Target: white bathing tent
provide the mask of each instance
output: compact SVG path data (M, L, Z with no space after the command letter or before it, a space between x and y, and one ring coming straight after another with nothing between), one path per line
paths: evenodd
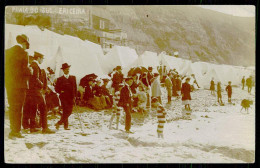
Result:
M121 66L122 68L123 69L134 63L138 58L138 56L135 50L131 48L123 46L114 46L108 53L104 55L104 59L102 59L102 66L105 74L107 74L111 72L117 66Z
M61 35L45 29L43 31L36 26L28 26L10 25L6 24L5 40L6 48L17 44L16 39L16 35L24 34L28 36L30 45L28 52L32 56L34 51L44 54L45 58L43 64L42 62L41 68L51 67L55 72L55 76L58 77L62 75L61 66L65 62L71 65L70 72L71 75L75 75L78 83L81 78L88 74L93 73L97 74L98 76L105 77L106 75L104 74L99 61L99 57L103 57L103 53L100 45L79 39L79 38L67 35Z
M159 59L161 62L163 66L164 64L167 68L168 69L176 69L179 73L181 69L181 65L183 64L183 59L174 57L173 56L169 56L162 52L162 53L159 54Z

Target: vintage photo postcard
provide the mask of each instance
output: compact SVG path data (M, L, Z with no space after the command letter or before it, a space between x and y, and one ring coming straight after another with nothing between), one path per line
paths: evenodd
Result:
M173 5L111 6L107 5L95 6L5 6L5 106L4 141L4 158L6 163L255 163L255 6L251 5Z

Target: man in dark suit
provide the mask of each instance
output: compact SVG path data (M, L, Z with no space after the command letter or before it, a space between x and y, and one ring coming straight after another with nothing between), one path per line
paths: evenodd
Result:
M28 89L28 83L29 77L33 71L29 68L28 63L28 53L24 50L29 49L29 40L27 36L23 34L22 35L18 35L16 38L18 44L20 44L21 45L16 45L10 48L5 51L5 86L6 88L9 107L9 111L10 125L11 132L9 134L9 138L22 138L25 137L21 135L21 123L22 109L23 107L26 94L26 89Z
M71 75L69 75L69 71L70 65L66 64L68 63L63 63L65 64L62 64L62 69L64 73L64 75L58 78L57 81L55 88L56 92L60 94L61 105L63 110L63 113L60 120L55 125L57 130L59 127L63 122L64 126L65 131L66 130L70 130L68 127L68 119L69 117L72 113L73 107L77 93L76 77Z
M121 66L117 66L116 68L116 72L114 74L112 78L112 83L113 81L112 86L115 90L116 93L119 89L119 84L121 84L123 80L124 76L123 78L122 70Z
M46 82L46 78L45 71L43 72L41 68L39 66L43 61L44 57L41 53L35 52L34 53L34 59L32 63L31 62L31 66L33 70L33 74L30 79L29 84L29 91L28 96L30 99L30 109L30 133L38 131L35 127L36 127L36 122L35 120L37 109L40 111L40 118L42 130L42 133L50 134L51 133L56 133L48 128L47 119L47 115L46 104L43 96L44 96L47 84Z
M132 133L130 132L131 124L131 119L132 103L132 95L130 86L133 84L133 79L131 78L126 78L125 80L126 84L125 85L121 90L120 95L120 99L118 105L119 106L123 107L126 114L125 123L125 129L127 133Z

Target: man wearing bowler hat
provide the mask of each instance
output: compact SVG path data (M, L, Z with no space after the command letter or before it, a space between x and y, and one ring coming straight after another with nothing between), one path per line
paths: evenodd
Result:
M31 98L30 103L30 108L31 106L30 113L30 133L38 131L36 128L36 124L35 120L37 109L40 111L40 118L42 130L42 133L47 134L54 133L54 131L53 131L48 128L47 119L47 115L46 104L44 98L44 92L46 88L46 76L44 72L42 70L39 65L40 64L42 63L44 58L43 54L42 54L38 52L34 52L34 59L32 63L31 62L31 66L33 70L33 74L30 79L29 85L30 95L27 95Z
M65 64L62 64L62 69L64 73L64 75L58 78L57 81L55 88L56 92L59 93L60 101L61 99L61 104L63 111L63 113L60 120L55 124L57 130L61 124L64 124L64 129L66 130L70 130L68 127L68 119L69 117L72 113L73 107L77 93L76 77L71 75L69 75L70 65L66 64L68 63L63 63Z
M19 35L16 37L17 43L20 45L16 45L10 48L5 51L5 86L6 88L9 107L9 111L10 125L11 132L9 134L9 138L22 138L25 137L21 135L21 121L22 111L26 94L26 89L28 89L28 84L29 76L30 76L32 72L31 68L29 68L28 63L28 53L24 50L29 49L29 39L26 35L22 34L23 35Z

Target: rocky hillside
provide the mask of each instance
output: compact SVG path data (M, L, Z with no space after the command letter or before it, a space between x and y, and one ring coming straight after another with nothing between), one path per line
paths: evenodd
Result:
M195 6L136 6L118 7L112 6L114 7L105 7L110 13L116 25L127 32L130 46L136 48L140 54L141 53L146 50L154 51L158 53L165 51L170 55L175 51L179 51L180 57L196 60L211 62L246 66L255 64L255 18L238 17L224 14Z
M153 51L159 53L164 51L171 56L177 50L179 53L179 57L190 59L194 61L203 61L215 63L219 63L236 65L251 66L255 66L255 18L251 17L241 17L233 16L202 8L195 6L184 6L179 5L175 6L85 6L93 11L93 13L98 13L101 17L105 16L118 28L120 28L127 32L129 42L128 45L137 50L138 54L142 54L146 50ZM87 30L79 30L80 24L76 24L74 20L73 24L68 24L58 23L61 25L51 29L56 32L63 31L63 33L72 35L95 42L93 39L97 39ZM35 23L24 23L27 24L34 24L49 23L50 18L45 18L41 14L42 21L38 19L34 19ZM7 19L7 23L20 24L13 21ZM54 15L47 17L56 17ZM11 17L11 20L16 17Z

